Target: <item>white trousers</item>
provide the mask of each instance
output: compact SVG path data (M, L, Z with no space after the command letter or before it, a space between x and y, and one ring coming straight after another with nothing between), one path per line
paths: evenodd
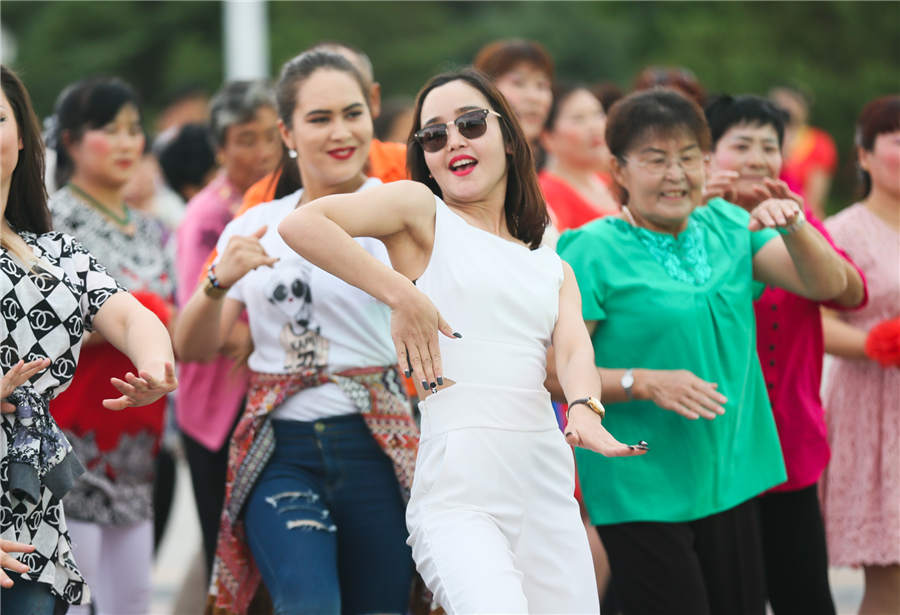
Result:
M478 386L459 383L422 401L422 433L407 521L414 558L418 570L439 604L450 614L521 613L599 614L599 600L587 537L574 496L574 458L557 425L546 392Z
M67 519L68 529L73 545L73 553L77 564L91 589L95 615L146 615L150 609L153 544L153 523L149 520L123 526L112 526ZM68 615L90 615L90 605L69 607Z

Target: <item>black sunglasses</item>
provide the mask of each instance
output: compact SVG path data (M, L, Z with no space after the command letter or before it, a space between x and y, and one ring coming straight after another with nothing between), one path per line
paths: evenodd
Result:
M487 125L487 116L491 114L501 118L500 114L492 110L486 109L478 109L464 113L451 122L429 125L415 132L413 136L425 152L433 153L441 150L446 146L450 124L454 124L461 135L468 139L479 138L485 134Z

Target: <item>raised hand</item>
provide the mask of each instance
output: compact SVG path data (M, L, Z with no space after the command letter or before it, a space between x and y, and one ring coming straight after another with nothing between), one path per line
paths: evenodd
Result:
M732 203L736 203L738 196L734 183L740 176L737 171L719 170L714 172L704 186L702 196L702 202L706 203L713 198L720 197Z
M788 188L786 184L777 180L767 179L764 187L758 187L759 194L767 194L771 195L750 211L750 223L747 228L754 232L764 228L790 228L794 223L803 219L803 199Z
M119 398L103 400L102 404L106 408L112 410L121 410L130 407L147 405L157 400L168 393L175 390L177 386L173 364L165 361L161 369L141 370L137 376L129 372L125 376L125 380L111 377L110 382L123 395Z
M565 430L565 438L570 445L588 449L608 457L629 456L645 455L649 448L646 442L641 442L635 445L627 445L616 440L603 426L600 416L582 404L578 404L569 409L567 422Z
M433 389L443 384L443 375L438 338L438 331L449 338L461 338L441 316L437 309L425 294L414 288L391 311L391 334L397 353L399 365L408 367L407 377L412 371L424 390Z
M725 408L721 405L727 403L727 398L717 391L717 384L703 380L687 370L649 370L640 374L642 397L649 399L658 406L693 420L701 418L711 420L725 413Z
M26 363L22 359L0 377L0 410L4 413L12 413L16 409L15 405L7 401L6 398L13 393L14 390L26 382L34 375L47 368L50 364L50 358L44 358Z
M8 569L21 574L27 572L31 569L8 554L13 552L28 553L35 551L34 546L3 539L0 539L0 587L7 589L13 587L14 583L4 571L3 568Z
M769 199L786 199L795 201L801 208L804 206L804 201L802 196L792 191L786 182L782 180L770 178L765 178L762 183L753 187L754 194L757 204L761 203Z
M266 232L268 226L262 226L249 236L234 236L230 238L215 269L216 275L220 284L224 287L230 286L239 280L250 271L261 266L271 266L279 260L267 254L260 241Z

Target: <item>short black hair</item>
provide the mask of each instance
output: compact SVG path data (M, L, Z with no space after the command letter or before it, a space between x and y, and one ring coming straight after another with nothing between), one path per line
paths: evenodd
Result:
M53 134L48 135L48 141L56 148L55 184L60 187L67 183L74 172L74 162L70 157L62 135L68 133L74 143L80 140L86 130L97 129L112 121L123 107L129 104L133 105L141 117L141 109L138 97L130 85L116 77L92 77L77 82L68 86L62 91L57 100L54 113L55 118Z
M722 136L732 127L739 124L747 124L763 126L769 125L773 127L777 134L779 146L783 145L784 128L789 119L788 114L768 99L753 95L741 95L737 96L721 95L714 98L705 108L705 113L711 136L711 148L714 149Z
M177 135L163 145L158 152L158 159L164 177L168 185L179 194L183 196L185 187L192 186L202 187L204 179L216 164L215 155L207 127L202 124L187 124L182 126Z

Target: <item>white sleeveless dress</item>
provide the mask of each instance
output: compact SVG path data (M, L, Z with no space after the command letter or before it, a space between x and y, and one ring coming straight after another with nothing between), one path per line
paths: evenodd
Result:
M418 570L440 605L450 614L493 613L600 613L591 556L574 491L574 456L558 427L544 382L546 374L546 353L557 318L563 270L559 257L550 248L532 250L472 226L436 197L435 243L428 267L416 282L462 339L440 338L444 377L457 383L428 396L419 404L422 414L421 437L411 498L407 511L408 538Z

